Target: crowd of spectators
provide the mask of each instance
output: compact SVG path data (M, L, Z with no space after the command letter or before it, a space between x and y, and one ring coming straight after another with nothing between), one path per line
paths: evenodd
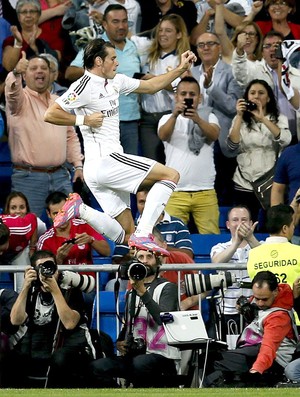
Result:
M300 9L295 0L85 0L0 0L0 143L8 143L12 166L11 194L0 198L0 265L26 266L26 271L14 274L14 290L0 290L1 324L1 357L6 371L0 374L2 387L31 387L32 376L44 379L47 387L160 387L177 385L176 374L181 355L179 349L168 345L159 312L197 309L207 294L186 295L183 275L196 272L160 272L160 266L166 264L194 264L194 254L190 233L219 234L219 207L228 206L228 242L211 246L211 263L248 263L248 269L238 273L238 280L251 282L252 292L235 283L216 300L225 343L229 327L234 323L240 335L236 347L213 352L208 360L205 387L251 386L300 385L297 352L299 318L293 319L293 308L299 314L298 260L300 203L299 139L300 123ZM110 106L119 118L120 142L124 162L139 156L141 169L149 169L142 180L157 186L140 185L119 194L119 186L106 190L108 211L100 205L101 188L95 185L94 197L88 187L95 184L87 172L95 169L98 154L86 155L84 146L88 128L94 129L92 143L107 154L111 150L96 137L105 117L81 105L85 115L78 115L74 102L88 83L95 90L99 81L90 82L94 66L107 73L103 62L109 51L115 51L114 66L125 77L113 86L106 79L97 102L114 90L115 96ZM95 293L93 272L78 272L81 282L65 281L56 266L92 264L94 255L111 258L113 264L125 264L133 260L145 265L148 274L140 281L130 274L120 287L126 291L125 323L115 345L120 354L109 357L102 352L89 329ZM267 209L258 198L252 183L273 171L274 180ZM152 230L155 245L131 247L129 236L134 228ZM85 48L95 39L112 43L98 56L100 64L88 66ZM72 115L55 123L45 115L53 106ZM170 76L184 66L184 55L187 51L193 61L191 66L172 81ZM235 302L243 294L252 314L242 317L242 308ZM272 235L265 242L256 240L255 231L266 232ZM55 219L68 208L73 213L58 224ZM106 291L116 290L116 278L106 284ZM282 42L293 41L293 50L288 54ZM285 260L293 265L293 270L279 269ZM17 362L21 377L11 376ZM127 177L133 185L141 175ZM275 269L272 263L276 250L278 262ZM115 242L113 253L107 237ZM73 193L79 187L83 198ZM73 199L77 207L70 206Z

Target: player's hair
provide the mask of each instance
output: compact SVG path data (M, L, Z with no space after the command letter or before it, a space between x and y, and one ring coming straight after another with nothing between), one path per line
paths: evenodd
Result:
M89 69L93 68L95 60L96 57L100 57L103 61L108 54L107 49L108 48L115 48L114 45L109 42L99 38L98 38L89 42L85 48L84 53L83 60L83 64L85 69Z

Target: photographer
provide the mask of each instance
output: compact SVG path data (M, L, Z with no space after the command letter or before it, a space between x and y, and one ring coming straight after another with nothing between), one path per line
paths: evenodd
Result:
M49 387L78 387L83 386L84 374L87 363L94 358L94 350L89 341L85 315L83 309L83 300L82 293L79 288L74 288L63 290L60 285L56 262L54 254L49 251L38 251L31 258L31 267L26 269L23 287L11 311L11 324L16 325L26 324L28 328L26 333L11 352L4 366L6 374L2 377L9 387L25 387L29 385L29 377L45 377Z
M136 261L145 265L147 272L145 279L138 280L130 266L128 270L128 276L132 289L127 293L125 317L125 324L118 338L117 347L122 356L100 359L91 363L90 368L93 387L117 387L116 378L125 378L128 383L132 383L134 387L163 387L166 375L176 375L175 360L180 359L180 354L177 348L168 346L159 312L178 310L177 286L162 278L158 278L161 262L159 257L149 251L138 250L136 254Z
M223 352L222 357L214 362L214 366L215 372L209 375L206 380L206 386L212 386L223 387L224 383L241 386L257 387L266 386L273 386L282 378L285 367L291 360L297 344L298 336L292 310L293 306L293 294L291 288L286 284L278 284L277 280L275 275L269 271L263 271L257 273L252 282L253 299L250 306L252 310L252 320L243 331L237 342L237 349ZM249 321L249 310L247 310L248 318Z

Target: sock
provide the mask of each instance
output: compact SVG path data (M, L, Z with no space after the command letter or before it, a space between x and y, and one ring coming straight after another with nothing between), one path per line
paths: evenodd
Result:
M171 195L175 189L177 185L174 181L162 180L155 183L148 193L144 209L138 225L135 232L135 236L146 236L152 233L154 227L159 217L163 211Z
M85 221L99 233L107 237L118 244L124 242L125 232L120 223L108 215L102 212L96 210L90 207L85 204L81 204L79 208L80 218Z

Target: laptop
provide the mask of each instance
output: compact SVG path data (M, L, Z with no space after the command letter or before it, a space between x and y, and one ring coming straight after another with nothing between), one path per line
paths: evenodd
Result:
M208 343L211 340L208 336L202 316L200 310L187 310L189 311L184 311L164 312L160 313L167 339L169 345L180 347L181 345L204 344Z

